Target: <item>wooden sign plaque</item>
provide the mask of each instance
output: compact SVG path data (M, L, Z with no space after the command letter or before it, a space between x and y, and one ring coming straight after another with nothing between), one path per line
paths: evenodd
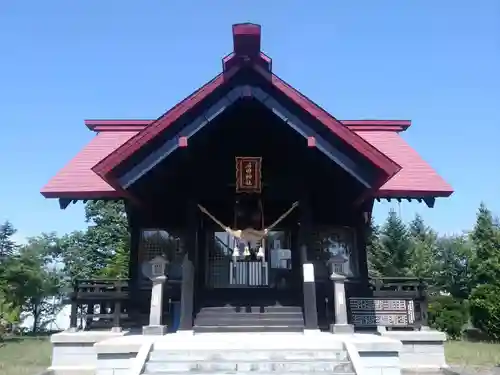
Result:
M236 193L261 193L262 185L261 179L262 163L262 157L236 157Z

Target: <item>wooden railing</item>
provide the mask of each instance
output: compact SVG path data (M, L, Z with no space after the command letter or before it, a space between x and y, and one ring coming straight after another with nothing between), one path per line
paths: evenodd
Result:
M75 280L73 284L73 289L69 297L71 305L70 328L75 329L80 326L82 328L83 324L78 324L79 316L85 323L85 329L116 327L118 330L122 325L122 320L128 318L126 302L129 300L129 280L97 279L91 280Z
M367 328L381 326L391 329L420 329L427 326L427 285L424 279L411 278L407 277L385 277L383 278L375 278L369 279L366 285L357 285L352 288L348 294L348 307L351 323L358 328Z

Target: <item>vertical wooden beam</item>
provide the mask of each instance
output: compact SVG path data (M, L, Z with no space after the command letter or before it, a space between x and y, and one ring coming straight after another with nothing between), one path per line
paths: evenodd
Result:
M310 205L307 199L302 199L299 206L300 214L299 240L298 242L302 267L303 292L305 327L306 330L318 330L318 317L316 295L316 288L314 270L314 264L307 259L308 248L310 245L310 240L312 223L312 219L310 209Z
M72 295L71 296L71 303L70 320L70 324L69 331L71 332L75 332L77 331L78 321L78 306L77 302L78 288L78 281L75 280L74 282Z
M181 299L180 319L179 330L188 331L192 330L193 326L194 295L195 277L194 259L195 259L197 241L196 240L198 226L197 215L197 207L195 201L190 201L187 208L188 212L188 218L186 227L186 243L187 251L183 261L182 270Z
M113 310L113 315L112 332L121 332L122 328L121 327L121 316L122 308L121 299L117 299L114 303ZM117 292L121 293L123 291L122 288L122 283L120 282L115 282L114 288Z
M129 282L129 288L130 296L139 295L140 281L141 274L139 262L139 251L141 231L141 226L140 213L135 205L130 202L125 201L124 204L128 222L129 238L129 270L128 274ZM131 316L139 320L140 312L140 303L144 302L143 300L131 298L127 302L127 307Z
M364 282L367 282L369 276L368 271L367 248L367 243L371 230L371 215L373 207L374 199L365 201L361 207L361 212L359 212L355 222L356 222L356 255L357 267L360 279ZM366 215L363 213L369 213Z

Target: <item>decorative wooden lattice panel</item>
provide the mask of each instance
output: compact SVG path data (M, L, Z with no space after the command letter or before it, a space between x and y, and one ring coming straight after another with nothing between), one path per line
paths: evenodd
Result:
M349 306L351 313L351 320L353 325L361 327L387 326L388 327L406 327L415 324L415 308L414 301L410 299L372 298L349 298Z
M141 231L141 236L139 250L139 258L140 264L151 260L158 256L162 256L169 261L168 270L169 276L174 277L179 277L178 273L182 271L178 269L182 262L185 251L184 241L182 237L173 232L161 229L145 229Z

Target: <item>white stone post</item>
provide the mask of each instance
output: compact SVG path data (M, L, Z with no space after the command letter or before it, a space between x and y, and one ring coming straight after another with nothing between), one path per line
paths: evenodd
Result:
M149 326L143 326L143 335L162 335L166 334L167 326L162 324L163 306L164 285L167 279L165 275L166 265L169 263L161 256L154 257L154 259L147 263L143 269L145 274L151 279L152 283L151 298L149 322Z
M354 329L352 325L348 324L347 307L346 303L347 301L345 291L345 276L332 272L330 278L334 285L335 318L334 324L331 325L330 329L332 333L353 333Z

